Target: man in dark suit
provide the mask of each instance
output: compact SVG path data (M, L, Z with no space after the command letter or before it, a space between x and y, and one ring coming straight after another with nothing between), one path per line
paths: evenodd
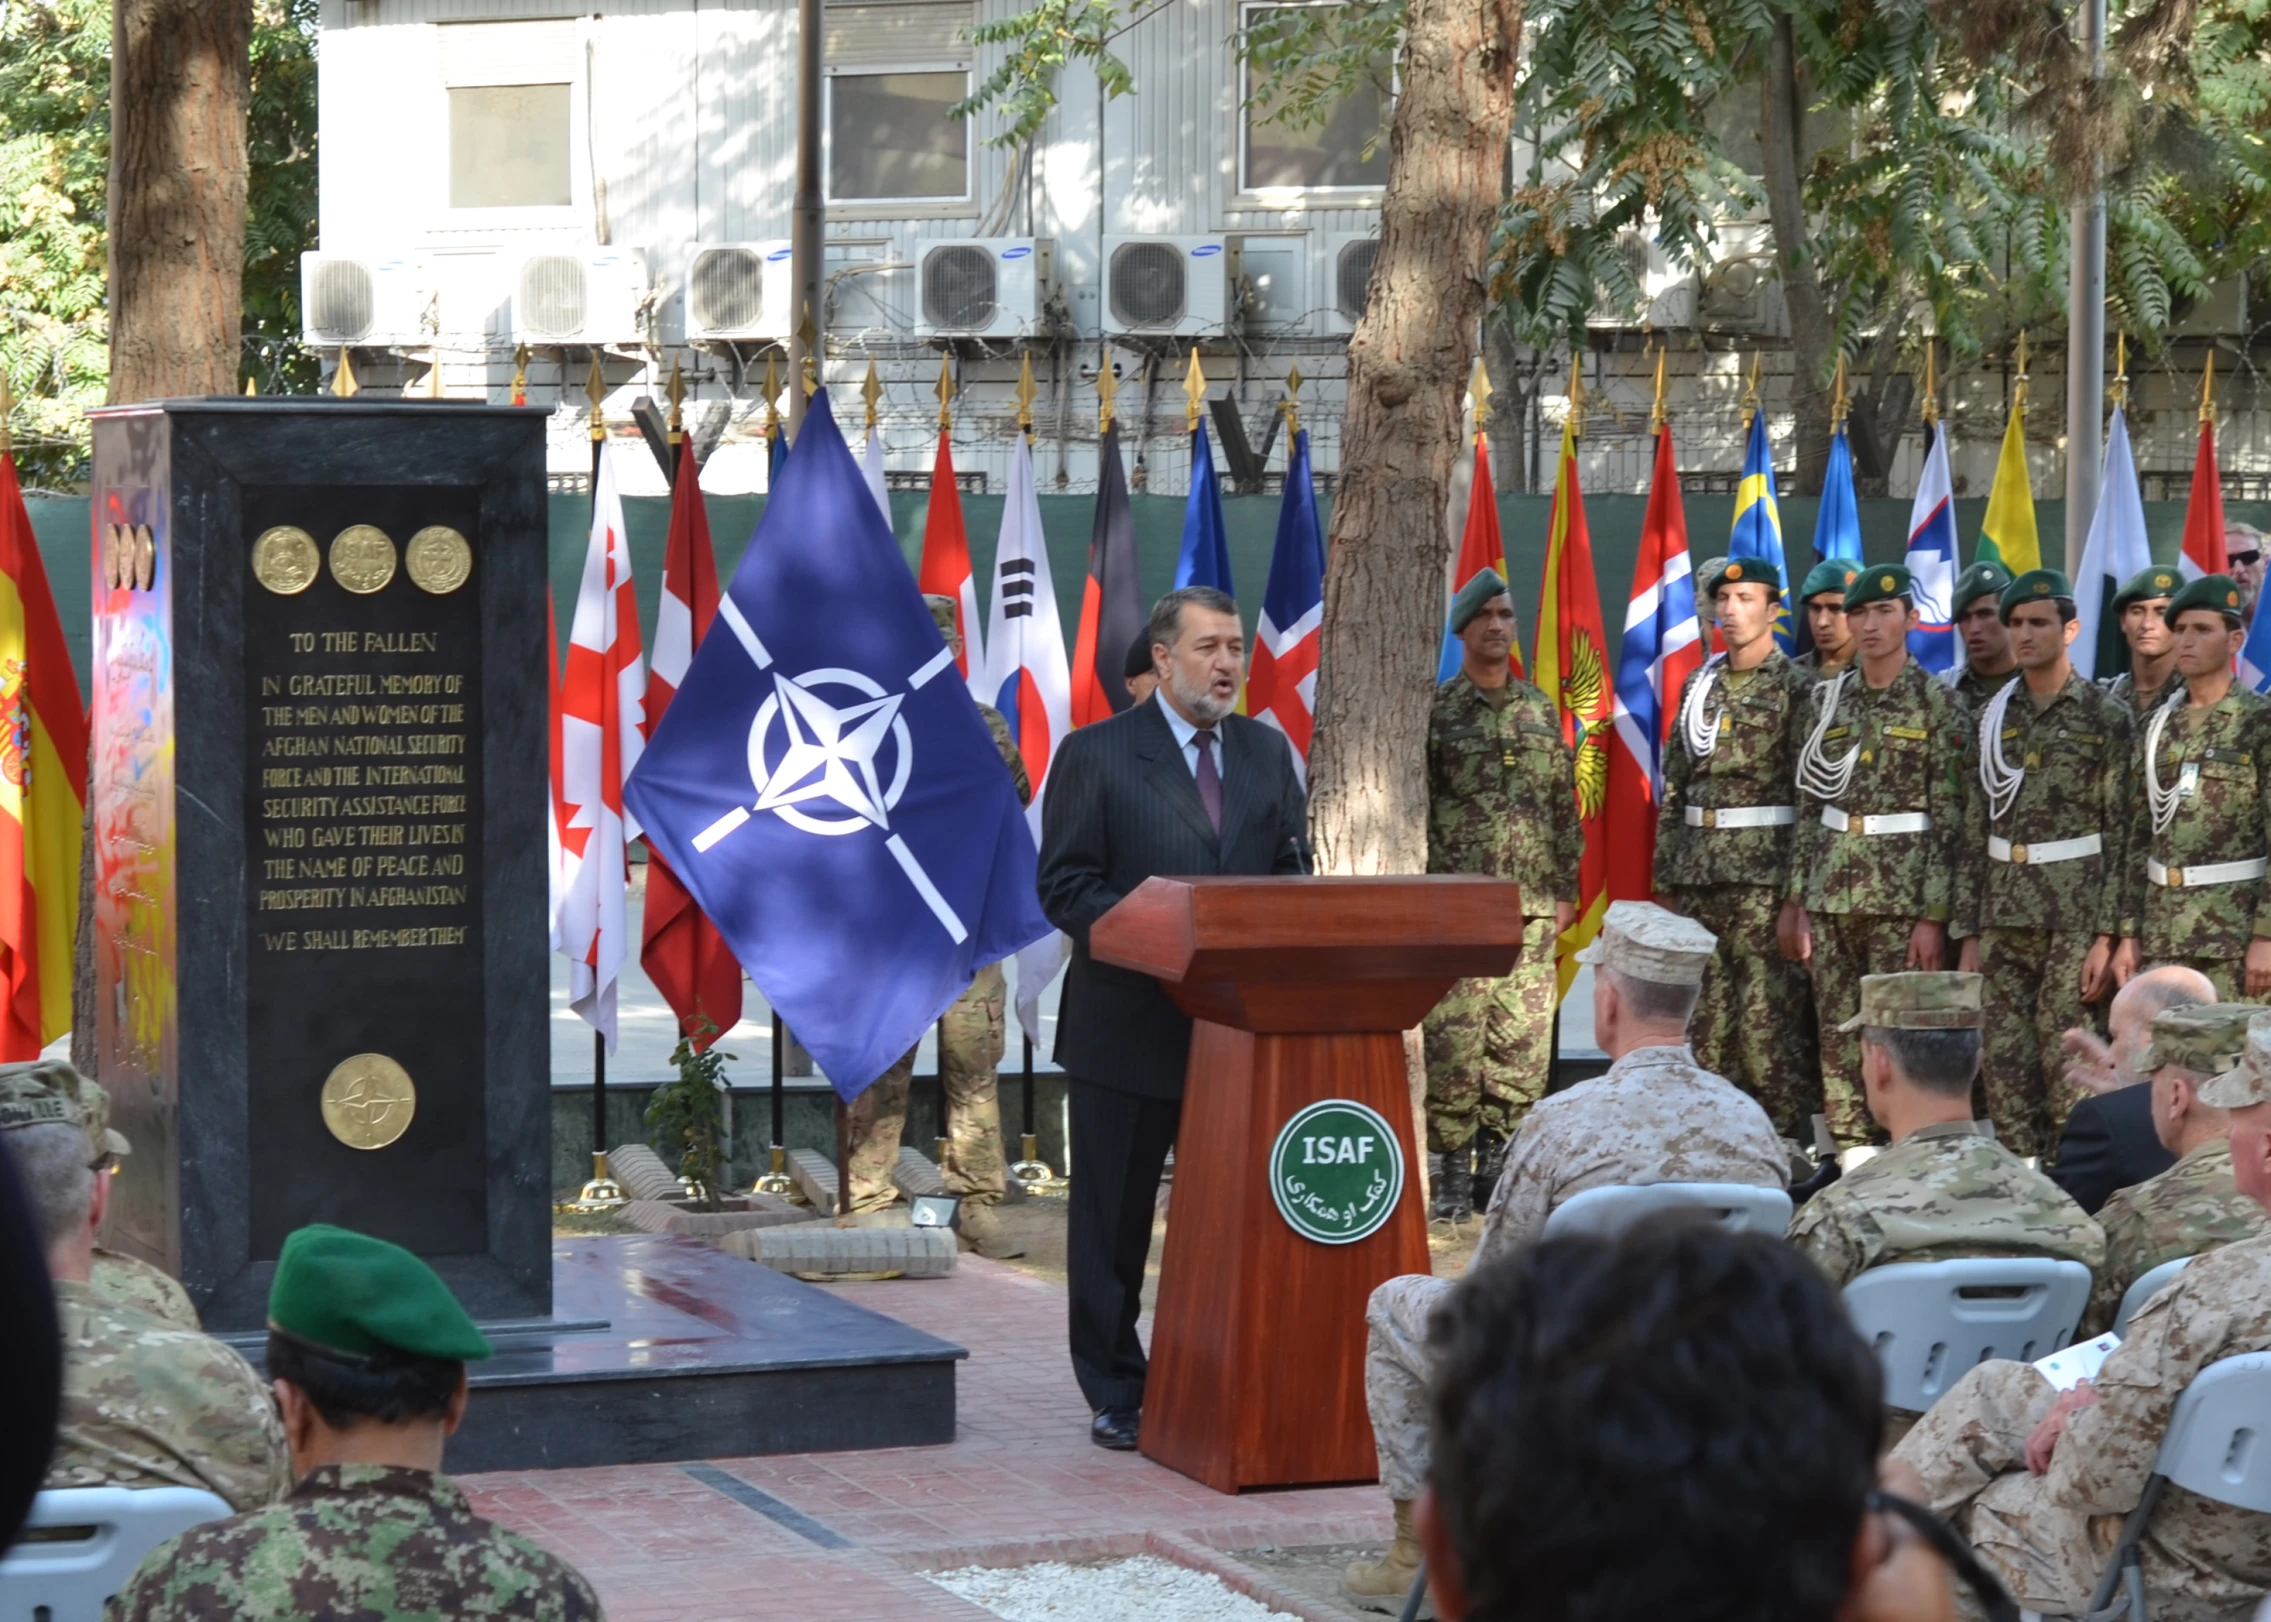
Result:
M2109 1044L2082 1030L2067 1032L2066 1047L2072 1057L2065 1078L2089 1094L2068 1113L2054 1161L2045 1172L2093 1217L2114 1191L2149 1180L2174 1163L2174 1157L2159 1141L2152 1116L2151 1090L2138 1066L2151 1038L2154 1016L2171 1007L2215 1001L2214 988L2205 975L2191 968L2171 965L2151 969L2132 978L2117 994L2108 1011Z
M1068 1074L1071 1176L1068 1248L1070 1356L1094 1414L1092 1441L1120 1451L1136 1446L1147 1360L1135 1331L1161 1172L1179 1122L1192 1026L1153 977L1093 961L1087 944L1090 925L1150 876L1293 873L1306 869L1305 799L1288 745L1279 732L1234 713L1245 645L1235 603L1219 590L1189 586L1159 599L1148 626L1158 685L1154 700L1071 733L1054 760L1045 803L1038 881L1043 910L1073 941L1060 1009L1056 1058Z

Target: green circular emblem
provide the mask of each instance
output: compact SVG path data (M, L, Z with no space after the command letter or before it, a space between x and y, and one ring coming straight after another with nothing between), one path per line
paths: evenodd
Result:
M1299 1235L1322 1244L1349 1244L1370 1236L1386 1222L1401 1195L1405 1177L1404 1161L1396 1134L1382 1115L1356 1101L1335 1099L1308 1105L1285 1123L1272 1148L1269 1170L1271 1193L1282 1216Z

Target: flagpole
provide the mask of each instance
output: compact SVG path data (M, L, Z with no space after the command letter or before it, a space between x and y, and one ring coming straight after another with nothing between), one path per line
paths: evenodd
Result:
M785 1148L783 1143L785 1050L786 1031L776 1010L771 1017L770 1060L770 1104L771 1120L769 1170L757 1179L751 1191L756 1194L789 1197L794 1193L794 1183L786 1172Z
M623 1205L627 1200L619 1184L612 1178L606 1143L606 1045L604 1033L595 1027L593 1032L594 1054L593 1098L593 1177L581 1190L576 1204L583 1209L603 1209ZM596 505L606 432L603 409L605 387L597 349L593 351L585 392L590 403L591 480L592 499Z
M2093 160L2089 194L2072 204L2070 222L2070 275L2067 372L2066 568L2070 578L2077 572L2099 495L2103 459L2101 401L2104 380L2107 220L2102 161ZM2107 0L2082 0L2082 53L2093 87L2103 76L2107 20Z

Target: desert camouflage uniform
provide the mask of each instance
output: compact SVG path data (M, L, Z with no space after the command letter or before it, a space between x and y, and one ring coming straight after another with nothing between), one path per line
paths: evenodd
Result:
M2133 1282L2164 1262L2198 1255L2271 1231L2264 1208L2235 1187L2230 1139L2219 1136L2190 1150L2172 1166L2146 1182L2114 1192L2096 1215L2106 1237L2107 1264L2099 1274L2082 1334L2092 1337L2110 1328L2123 1295Z
M590 1585L573 1567L534 1543L473 1513L462 1491L448 1478L425 1471L381 1465L326 1465L311 1472L285 1501L267 1509L194 1528L154 1550L107 1612L111 1622L159 1622L182 1617L232 1618L236 1622L280 1622L309 1616L387 1621L512 1618L538 1622L596 1622L603 1614Z
M2192 1379L2210 1364L2235 1355L2271 1349L2271 1234L2226 1246L2195 1262L2131 1320L2129 1337L2106 1361L2092 1383L2099 1400L2068 1418L2045 1476L2030 1475L2025 1463L2026 1440L2056 1394L2029 1363L1993 1360L1966 1373L1892 1453L1922 1473L1931 1507L1950 1518L2023 1607L2050 1616L2085 1611L2123 1516L2137 1504L2177 1400ZM2271 1584L2271 1516L2231 1507L2170 1485L2153 1515L2141 1544L2142 1573L2152 1622L2245 1621Z
M2018 1156L2041 1156L2055 1145L2074 1096L2062 1079L2062 1033L2077 1026L2103 1033L2102 1012L2082 1003L2079 978L2097 937L2115 940L2135 933L2125 840L2133 819L2131 721L2122 705L2084 678L2075 675L2043 706L2022 686L2010 695L1999 740L2003 761L2025 775L2005 815L1993 818L1974 760L1953 934L1978 936L1986 1013L1980 1088L2001 1144ZM2043 864L2026 861L2029 848L2091 836L2101 838L2100 853ZM2001 840L2007 859L1995 859L1990 840Z
M1945 685L1975 720L1989 699L2004 686L2019 676L2016 666L1996 675L1982 675L1967 664Z
M2140 689L2131 671L2125 671L2103 683L2104 689L2109 696L2129 709L2140 727L2145 716L2167 698L2173 688L2182 684L2182 678L2176 674L2172 662L2169 676L2157 686Z
M1910 658L1883 691L1870 690L1855 665L1837 689L1838 714L1822 740L1823 752L1834 760L1859 751L1845 794L1833 804L1798 786L1799 811L1786 896L1807 908L1814 929L1811 974L1822 1045L1823 1087L1829 1126L1842 1147L1866 1143L1874 1133L1860 1085L1858 1036L1834 1029L1858 1007L1861 976L1905 971L1912 929L1921 921L1946 923L1953 917L1954 879L1966 805L1964 774L1975 767L1969 721L1948 688ZM1931 825L1923 832L1879 834L1832 830L1820 820L1827 809L1851 816L1924 812ZM1814 688L1815 703L1793 707L1794 748L1804 744L1833 688L1825 681Z
M2245 1000L2244 956L2253 938L2271 935L2271 884L2260 878L2231 883L2175 888L2151 881L2146 862L2158 862L2173 873L2201 865L2262 859L2271 845L2271 702L2236 685L2216 705L2197 711L2180 695L2169 712L2154 764L2163 787L2179 789L2178 805L2166 830L2155 834L2145 778L2149 720L2138 725L2129 863L2131 881L2142 887L2142 902L2132 909L2139 918L2142 959L2149 964L2185 964L2208 974L2221 1000Z
M1811 679L1778 651L1750 672L1734 672L1718 663L1710 706L1718 714L1712 751L1699 760L1688 744L1685 720L1676 720L1664 758L1664 784L1654 861L1654 889L1719 938L1688 1029L1699 1063L1733 1081L1760 1101L1781 1134L1810 1142L1810 1119L1822 1107L1818 1043L1806 970L1780 953L1776 930L1793 826L1726 828L1689 826L1686 813L1794 804L1795 763L1789 712L1808 707ZM1679 716L1704 672L1697 672L1682 690Z
M1556 991L1554 904L1577 899L1583 837L1577 809L1574 760L1554 708L1538 689L1515 678L1491 692L1476 688L1462 672L1438 687L1428 727L1429 873L1478 874L1516 881L1526 917L1521 957L1506 977L1461 979L1424 1020L1429 1152L1463 1151L1480 1131L1503 1143L1545 1089Z
M191 1330L201 1330L201 1321L184 1287L168 1274L136 1258L99 1247L95 1248L90 1283L105 1298L139 1310L175 1326Z
M240 1512L273 1503L292 1486L288 1451L270 1392L242 1357L219 1341L112 1300L86 1282L58 1281L54 1286L64 1350L64 1383L58 1440L45 1483L48 1488L184 1486L212 1491Z
M1554 1208L1589 1188L1673 1181L1738 1183L1783 1188L1789 1172L1788 1154L1759 1105L1722 1078L1703 1069L1688 1048L1664 1046L1630 1052L1602 1075L1538 1102L1521 1125L1489 1204L1471 1268L1537 1240ZM1384 1487L1392 1501L1415 1499L1427 1472L1426 1342L1428 1321L1454 1281L1408 1274L1377 1286L1367 1304L1366 1390Z
M938 1033L947 1140L946 1164L941 1168L947 1190L974 1205L997 1203L1006 1193L1006 1161L1000 1125L997 1069L1005 1050L1006 981L999 962L983 968L942 1016ZM849 1207L854 1213L888 1208L899 1196L892 1176L899 1155L918 1043L849 1105ZM982 702L979 710L1014 781L1021 804L1030 804L1032 785L1003 714Z

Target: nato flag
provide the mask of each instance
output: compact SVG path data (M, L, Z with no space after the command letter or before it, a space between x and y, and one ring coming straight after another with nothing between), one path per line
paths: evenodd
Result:
M813 1054L843 1099L853 1099L915 1043L980 969L1049 932L1036 898L1036 851L1010 777L821 392L813 397L805 424L719 610L624 792L649 837L721 930L761 991Z

